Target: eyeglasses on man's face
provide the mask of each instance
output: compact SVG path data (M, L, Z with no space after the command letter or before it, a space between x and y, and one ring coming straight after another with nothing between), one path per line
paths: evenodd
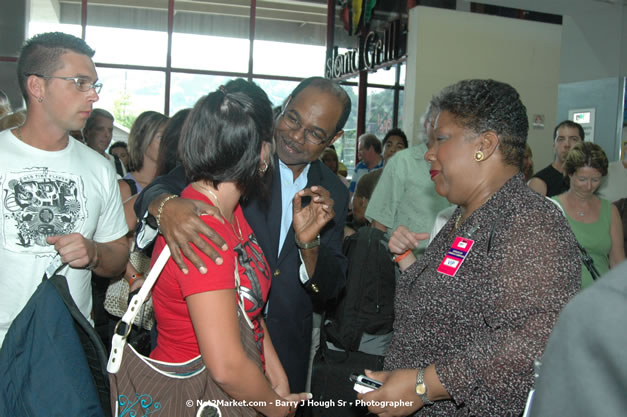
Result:
M303 135L305 140L310 143L314 145L321 145L327 141L327 135L322 129L318 129L304 128L297 113L293 110L284 110L282 114L282 119L287 127L292 131L299 131L303 128Z
M26 76L34 76L45 79L59 79L67 81L72 81L77 89L82 92L87 92L93 88L96 93L99 94L102 88L103 84L98 82L92 83L87 79L79 77L70 77L52 76L48 76L40 74L34 73L27 73Z

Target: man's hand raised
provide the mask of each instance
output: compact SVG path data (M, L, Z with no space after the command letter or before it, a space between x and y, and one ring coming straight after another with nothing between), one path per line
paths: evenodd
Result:
M321 230L335 215L333 207L334 202L330 195L329 191L320 186L313 186L313 187L302 190L295 195L293 202L293 226L297 239L302 242L310 242L314 240ZM303 207L302 200L305 196L312 198L307 206Z

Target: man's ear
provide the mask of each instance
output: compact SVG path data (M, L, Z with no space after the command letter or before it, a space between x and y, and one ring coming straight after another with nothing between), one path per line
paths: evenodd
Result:
M36 101L44 96L45 92L45 80L39 77L33 75L29 75L26 80L26 85L28 96L32 99Z
M343 136L344 132L345 131L341 130L336 133L336 135L327 143L326 147L329 147L333 144L339 139Z

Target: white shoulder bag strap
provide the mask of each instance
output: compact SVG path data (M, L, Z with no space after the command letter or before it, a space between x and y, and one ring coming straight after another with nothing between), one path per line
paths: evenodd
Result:
M162 270L170 257L171 253L167 244L163 249L158 258L152 267L139 292L133 296L125 313L118 323L116 324L112 341L112 347L107 366L107 372L114 374L120 370L124 346L132 328L132 324L153 287ZM126 331L123 335L118 334L118 329L123 322L126 326Z
M166 245L155 262L140 290L131 300L127 310L121 319L116 325L112 342L112 347L107 366L107 372L114 374L120 370L124 347L131 330L135 318L140 311L142 306L171 255L170 248ZM240 281L237 257L235 257L235 267L234 272L236 289L238 296L238 304L240 311L251 329L255 326L246 313L244 305L244 298L240 288ZM126 330L124 334L118 334L118 329L122 322L126 325Z

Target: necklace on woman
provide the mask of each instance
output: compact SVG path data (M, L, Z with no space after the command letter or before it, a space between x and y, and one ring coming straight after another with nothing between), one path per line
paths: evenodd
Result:
M571 206L573 206L574 210L579 217L584 217L586 209L582 209L575 207L575 204L573 203L578 200L574 195L570 195L570 191L569 194L571 198ZM588 209L590 208L589 206Z
M454 225L453 232L455 232L460 226L462 219L462 214L460 213L457 218Z
M240 241L244 242L242 231L238 219L233 212L233 216L234 222L232 223L227 221L230 225L235 235ZM210 194L214 199L215 203L221 214L226 221L226 218L222 209L218 198L216 194L211 190L201 185L197 184L199 188L200 188ZM236 223L238 231L235 230L233 223Z

